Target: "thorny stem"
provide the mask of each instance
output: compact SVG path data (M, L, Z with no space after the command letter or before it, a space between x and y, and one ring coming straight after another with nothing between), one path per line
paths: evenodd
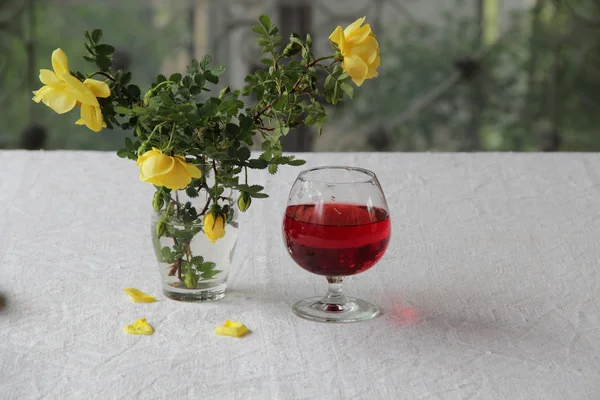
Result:
M268 110L278 101L280 96L278 94L273 100L257 113L254 118L254 122L259 122L261 116ZM336 56L328 56L326 57L322 57L315 60L311 63L306 63L306 69L307 69L316 65L322 60L334 58ZM303 72L295 83L289 94L295 93L298 87L305 75Z

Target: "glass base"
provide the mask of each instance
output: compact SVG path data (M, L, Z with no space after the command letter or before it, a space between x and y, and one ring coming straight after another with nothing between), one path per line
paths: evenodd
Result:
M300 317L309 320L319 322L342 323L349 323L367 320L374 318L380 314L379 308L373 304L363 300L351 297L347 297L347 301L343 304L327 303L323 302L323 297L312 297L300 301L292 306L293 312Z
M167 288L163 287L163 293L167 298L178 301L189 302L197 302L212 301L222 299L225 295L227 284L225 283L213 287L201 289L174 290L171 286Z

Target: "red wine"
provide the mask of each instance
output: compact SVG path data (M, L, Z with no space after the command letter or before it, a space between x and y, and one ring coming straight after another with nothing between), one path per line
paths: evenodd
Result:
M287 207L283 225L283 231L286 245L291 256L301 267L313 273L326 276L344 276L357 274L371 268L384 254L388 246L391 230L390 218L387 211L382 208L340 203L325 203L314 205L293 205Z

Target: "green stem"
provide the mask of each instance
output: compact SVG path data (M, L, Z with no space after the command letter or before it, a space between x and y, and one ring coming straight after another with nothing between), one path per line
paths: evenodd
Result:
M307 64L307 68L314 66L319 62L325 60L335 58L335 55L331 55L331 56L322 57L315 60L311 63L309 64Z
M87 74L87 78L91 78L95 76L96 75L101 75L111 80L111 81L116 82L116 80L110 75L101 71L97 71L97 72L92 73L88 75Z
M257 113L254 118L255 122L258 122L263 114L272 107L275 102L277 102L280 96L278 94L273 100ZM311 63L306 63L306 69L310 68L318 64L318 62L329 59L335 58L335 55L328 56L322 57L315 60ZM295 83L290 93L291 94L295 93L298 87L305 75L304 71Z
M214 181L215 179L214 188L214 204L217 205L218 205L218 201L217 203L218 197L218 185L217 172L216 163L214 159L213 158L212 163L214 174Z
M278 101L280 96L278 94L275 98L255 115L254 119L255 123L260 121L260 117L268 110ZM294 94L305 75L304 73L301 73L298 79L295 83L290 93L290 94Z
M154 134L160 127L166 123L166 121L159 124L153 129L151 133L145 141L144 144L148 144L149 142L152 138Z
M166 152L170 152L172 149L171 150L171 146L173 139L174 135L176 126L178 125L174 124L173 125L171 132L169 141L166 148Z
M166 84L174 83L174 82L167 80L168 81L164 81L158 84L153 88L150 91L150 92L154 92L160 87Z
M175 191L175 195L176 201L175 200L176 212L177 217L179 220L180 216L179 211L180 211L179 207L180 203L178 193L178 191Z
M167 219L168 217L168 215L171 209L173 204L173 200L171 200L168 205L164 215ZM162 192L162 187L161 190Z

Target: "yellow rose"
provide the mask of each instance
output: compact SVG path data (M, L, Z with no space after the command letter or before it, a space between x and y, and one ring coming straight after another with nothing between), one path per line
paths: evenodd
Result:
M216 214L216 217L211 211L205 215L203 222L203 229L205 234L209 241L214 244L218 239L222 238L225 234L225 217L221 214Z
M63 114L73 109L77 104L81 104L81 119L75 123L82 125L84 124L96 132L101 130L105 125L97 97L105 98L110 96L110 89L106 83L92 79L87 79L83 82L70 74L67 57L63 50L59 48L52 53L52 59L53 71L46 69L40 69L40 80L45 86L34 92L33 100L37 103L42 102L59 114Z
M365 79L371 79L378 76L377 68L380 66L380 52L379 45L373 33L369 24L362 26L366 18L366 16L355 21L343 30L341 26L338 26L329 38L332 42L336 44L340 52L343 57L342 66L344 70L351 78L357 86L361 86Z
M181 190L188 186L193 178L200 178L202 175L200 170L194 165L186 162L184 156L169 156L162 153L158 148L154 148L139 156L136 165L140 166L140 174L139 179L157 186L163 186L173 190Z
M85 125L90 129L97 132L106 126L100 106L96 99L95 104L81 104L80 117L76 124L81 125ZM106 98L111 94L110 89L106 83L92 79L86 79L83 83L94 95L95 97Z

